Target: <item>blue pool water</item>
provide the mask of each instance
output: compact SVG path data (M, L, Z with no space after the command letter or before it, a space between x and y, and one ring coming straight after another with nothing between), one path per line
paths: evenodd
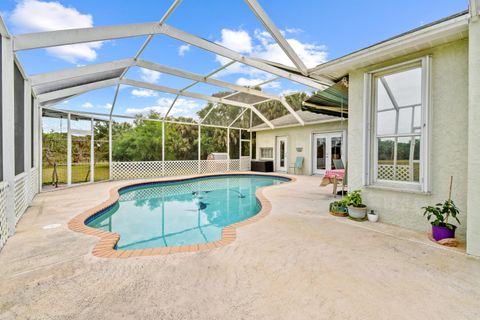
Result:
M224 227L249 218L258 213L261 207L256 198L255 192L258 188L287 182L286 178L255 175L227 175L223 176L206 177L174 182L165 182L127 187L121 190L119 201L109 208L87 220L86 224L91 227L97 228L120 234L120 239L117 245L117 249L136 249L186 245L212 242L221 239L221 231Z

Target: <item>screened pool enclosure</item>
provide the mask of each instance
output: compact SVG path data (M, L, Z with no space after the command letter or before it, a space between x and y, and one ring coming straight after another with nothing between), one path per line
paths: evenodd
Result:
M250 170L250 161L255 151L255 135L250 128L263 123L273 130L272 120L290 113L300 125L305 124L296 112L311 92L324 89L334 83L334 78L311 73L256 0L246 0L246 7L252 11L271 38L291 62L290 66L243 54L166 24L167 20L182 2L175 0L158 22L50 31L12 35L0 19L1 47L1 138L0 229L0 248L15 230L15 225L39 190L106 180L144 178L230 171ZM140 44L136 53L128 58L29 75L22 65L21 53L31 50L105 41L124 41L135 38ZM148 52L149 48L156 45L159 38L185 44L222 62L218 69L207 72L193 72L156 62ZM169 107L160 112L156 109L141 113L126 112L120 98L124 88L135 88L154 94L161 93L170 96ZM102 112L64 108L65 101L110 88L113 98ZM264 81L247 86L222 79L221 73L233 67L249 68L267 76ZM299 89L297 93L280 95L265 90L274 81L294 83ZM129 76L132 70L161 74L166 83L161 84ZM186 99L197 101L193 116L181 116L175 111L179 103L185 103Z

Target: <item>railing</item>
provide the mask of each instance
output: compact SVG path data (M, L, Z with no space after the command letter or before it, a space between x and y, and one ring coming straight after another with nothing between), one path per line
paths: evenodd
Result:
M0 182L0 248L2 248L5 243L6 242L9 235L9 230L7 221L6 204L6 197L8 185L7 183L3 181L4 182Z
M26 210L28 206L29 200L28 201L29 195L29 177L28 173L24 172L24 173L20 174L15 177L15 186L14 190L15 198L14 203L16 222L16 224Z
M112 162L111 173L111 178L114 180L132 179L141 178L152 178L166 176L175 176L222 172L235 171L250 171L250 157L241 157L241 159L225 160L202 160L166 161L119 162Z
M18 222L27 209L34 197L39 191L39 171L37 168L33 168L28 172L21 173L14 178L13 195L14 195L13 202L13 212L10 214L7 210L7 197L9 186L8 182L2 181L0 183L0 249L4 246L11 232L10 227L14 227Z

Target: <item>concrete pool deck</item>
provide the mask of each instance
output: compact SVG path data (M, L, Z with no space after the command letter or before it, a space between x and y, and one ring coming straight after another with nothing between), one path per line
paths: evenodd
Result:
M237 239L229 245L210 250L169 255L115 259L98 258L92 255L92 249L99 238L71 231L66 224L76 215L108 199L110 189L126 182L107 182L39 194L18 225L17 232L0 252L0 319L301 319L423 319L435 317L439 319L480 319L480 260L470 257L455 249L441 247L429 241L424 234L384 224L360 223L328 215L328 204L332 199L329 188L319 188L320 177L297 176L297 181L265 189L263 193L272 205L271 213L261 220L237 229ZM46 229L42 227L53 224L61 224L59 228Z

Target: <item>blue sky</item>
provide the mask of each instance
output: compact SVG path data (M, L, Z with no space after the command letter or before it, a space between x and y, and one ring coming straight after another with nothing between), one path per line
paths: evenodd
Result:
M270 0L258 0L309 68L411 29L467 9L468 2L464 0L429 0L379 1L370 1ZM0 12L12 34L47 30L158 21L169 6L171 1L146 0L142 1L96 0L49 1L31 0L1 0ZM288 59L268 35L243 0L184 0L166 23L174 27L221 44L247 55L287 63ZM65 47L20 52L19 57L28 74L34 74L89 64L131 57L137 52L146 37L140 37ZM219 67L225 60L213 54L163 36L156 36L140 58L201 74L206 74ZM122 87L114 114L131 114L153 110L163 112L170 104L174 96L130 87ZM66 109L108 113L113 99L115 88L106 88L79 96L57 106ZM235 65L217 75L219 79L243 85L251 85L268 79L272 76L240 64ZM179 89L187 85L190 81L163 74L148 72L139 68L133 68L127 73L127 78L151 82ZM173 115L193 116L207 102L181 97L173 111ZM263 90L277 94L287 94L293 91L310 89L286 80L280 80L264 86ZM212 94L223 89L200 83L189 90L206 94Z

